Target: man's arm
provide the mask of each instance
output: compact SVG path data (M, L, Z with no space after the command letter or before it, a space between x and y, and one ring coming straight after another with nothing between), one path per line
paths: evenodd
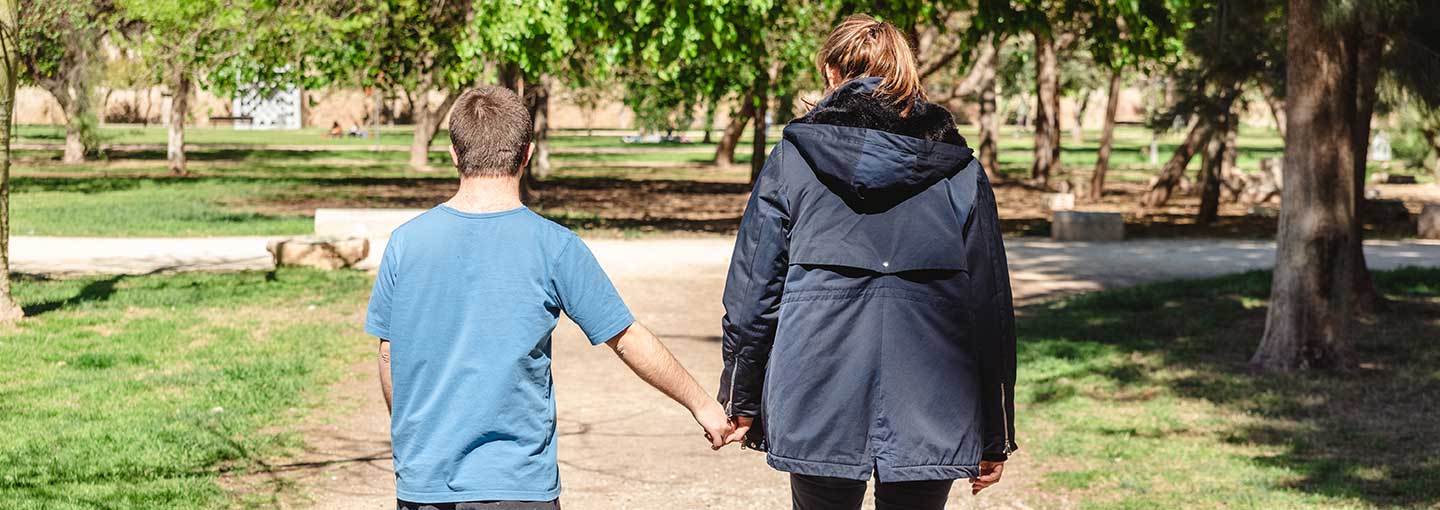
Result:
M382 393L388 410L392 410L393 400L393 390L391 374L390 347L390 341L382 338L379 343L378 360L379 376Z
M636 322L606 343L637 376L690 411L698 424L702 426L713 449L717 450L725 445L725 440L733 430L722 406L703 390L691 375L653 333L642 325Z

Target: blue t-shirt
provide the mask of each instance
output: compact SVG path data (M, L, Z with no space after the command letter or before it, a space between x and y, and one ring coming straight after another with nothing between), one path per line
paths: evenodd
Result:
M560 486L556 452L557 432L551 373L551 334L562 311L579 325L592 344L599 345L627 329L635 320L592 254L576 234L524 208L495 213L471 214L441 204L394 230L385 251L370 300L365 331L390 342L393 386L392 438L398 498L424 503L500 500L547 501L559 498Z

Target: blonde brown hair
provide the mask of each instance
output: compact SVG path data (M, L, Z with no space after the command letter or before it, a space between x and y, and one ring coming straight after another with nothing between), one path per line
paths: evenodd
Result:
M834 86L856 79L869 76L881 77L882 81L875 91L876 95L886 98L896 105L905 105L901 115L908 115L914 99L925 99L926 95L920 81L914 55L907 39L893 24L876 20L866 14L850 15L837 25L821 47L816 59L816 64L822 76L826 76L826 66L833 67L841 78Z

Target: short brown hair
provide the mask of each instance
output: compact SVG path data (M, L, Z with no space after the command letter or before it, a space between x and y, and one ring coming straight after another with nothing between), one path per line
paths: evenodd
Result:
M892 24L880 21L863 14L848 16L835 28L822 45L816 59L816 64L823 77L827 65L836 69L841 78L841 83L868 76L876 76L884 79L874 92L898 105L904 105L903 112L908 114L913 99L926 99L911 47L905 36Z
M457 168L464 177L504 177L517 175L525 158L532 134L531 118L521 99L510 89L492 86L481 86L465 92L456 101L450 113L449 134L456 159Z

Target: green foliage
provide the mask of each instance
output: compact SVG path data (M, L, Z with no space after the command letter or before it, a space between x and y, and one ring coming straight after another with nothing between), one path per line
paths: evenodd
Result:
M72 70L72 66L90 64L80 61L82 52L93 50L104 34L114 27L114 3L107 0L81 0L69 1L21 0L20 5L20 24L17 38L22 69L21 82L40 85L44 80L59 80L63 74Z
M273 60L254 50L257 41L272 40L275 32L284 28L277 21L280 0L116 0L127 25L125 44L139 55L149 73L147 82L173 84L181 77L218 92L233 92L241 84L252 83L261 77L270 78L283 69L259 65ZM238 74L239 69L249 69L252 74L248 76Z
M827 2L776 2L772 0L717 0L705 2L663 1L596 2L590 8L597 12L598 36L613 57L617 81L626 84L627 105L635 107L649 123L681 128L673 120L692 118L697 110L731 97L763 90L778 97L796 89L796 77L807 72L832 11ZM654 98L658 95L669 99L669 105Z
M1235 100L1245 100L1240 91L1248 84L1257 84L1270 93L1283 97L1285 74L1285 32L1281 27L1285 26L1284 2L1279 0L1264 0L1249 2L1231 2L1224 0L1195 0L1185 9L1184 57L1166 68L1167 79L1173 81L1178 100L1151 118L1151 123L1157 130L1170 129L1176 117L1213 116L1229 110Z
M484 61L466 57L460 49L469 29L467 18L473 10L470 2L458 0L429 1L417 0L365 0L352 2L338 1L323 1L314 6L315 36L305 44L295 46L309 56L301 57L302 71L339 85L396 88L416 93L439 89L453 90L474 82L484 71Z
M102 40L117 27L116 5L110 0L80 0L59 2L42 0L22 0L19 7L20 15L17 38L21 82L41 86L53 95L67 115L66 121L72 130L79 134L82 145L88 149L99 145L96 130L99 121L90 107L100 56L99 48Z
M565 74L569 71L580 76L587 72L597 73L606 63L602 49L595 46L593 40L599 21L581 2L546 0L519 2L504 0L475 0L474 15L463 38L457 45L461 58L476 61L485 61L515 65L527 77L534 79L542 75ZM586 43L586 47L577 47L577 40ZM599 49L602 55L594 54Z

